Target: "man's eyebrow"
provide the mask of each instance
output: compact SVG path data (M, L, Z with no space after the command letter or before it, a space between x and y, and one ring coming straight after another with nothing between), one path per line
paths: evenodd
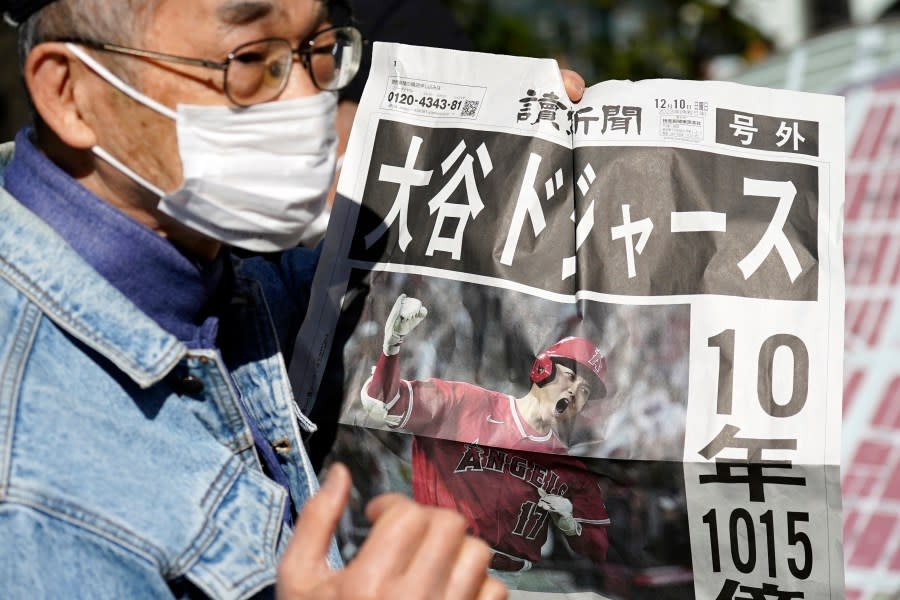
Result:
M242 25L250 23L265 17L274 11L274 7L271 2L264 0L233 0L220 5L216 10L217 18L224 23L230 25Z

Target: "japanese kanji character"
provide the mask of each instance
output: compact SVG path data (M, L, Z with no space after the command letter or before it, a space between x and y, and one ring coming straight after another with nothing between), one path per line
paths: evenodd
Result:
M399 236L398 240L401 251L405 251L412 239L407 222L410 192L411 186L427 186L434 170L418 170L414 167L423 139L413 135L407 155L405 165L401 167L382 164L379 173L379 181L398 184L399 188L393 204L385 218L375 229L365 236L364 240L368 249L387 232L391 225L399 218Z
M629 126L633 119L635 121L637 134L641 134L641 115L642 111L641 107L635 106L602 105L603 121L601 132L605 134L608 129L611 131L622 130L626 135L629 131Z
M776 133L779 139L775 146L782 147L789 140L793 140L793 150L798 152L799 142L805 142L805 137L800 134L798 127L798 123L795 120L790 126L782 120Z
M465 154L466 146L465 141L461 141L447 158L441 163L442 174L446 174L459 160L459 166L444 186L428 203L430 214L437 212L437 219L425 254L432 257L435 251L449 252L454 260L460 260L464 230L469 218L475 219L484 207L475 181L474 158L471 154ZM485 144L483 142L476 151L483 178L487 177L494 168ZM444 237L440 235L444 221L449 218L459 220L453 237ZM448 201L452 193L457 190L463 181L465 182L466 204L449 203Z
M734 137L741 137L741 145L749 145L752 141L755 133L758 132L758 128L754 127L754 117L751 115L735 114L733 122L728 126L734 130Z
M769 599L778 600L791 600L805 598L804 592L792 592L779 589L778 585L769 583L765 583L760 587L755 587L742 585L737 580L726 579L722 589L715 600L765 600ZM738 590L740 586L740 592L750 594L746 596L736 596L735 594Z
M777 439L739 438L735 435L741 430L737 427L727 423L717 436L705 447L698 452L702 456L708 460L714 458L723 450L729 448L738 448L746 450L748 457L744 460L716 459L716 475L699 475L699 483L741 483L748 484L750 502L765 502L764 484L793 485L805 485L805 477L776 476L764 474L763 469L792 469L792 461L778 461L762 460L762 451L767 449L780 450L796 450L797 439ZM746 475L736 475L731 472L733 468L746 468Z
M533 89L528 89L526 98L522 98L518 101L524 106L521 106L517 114L517 121L527 120L531 115L531 109L530 104L537 104L538 111L535 119L531 124L537 124L543 121L549 122L556 130L560 129L558 123L556 123L557 112L561 110L565 111L568 110L568 106L562 103L559 96L554 92L547 92L538 97Z
M578 133L579 126L584 125L584 135L589 134L589 127L591 122L599 121L601 117L595 116L584 116L588 113L592 112L595 109L592 107L585 107L575 111L569 111L568 116L570 123L570 129L567 133L571 134Z

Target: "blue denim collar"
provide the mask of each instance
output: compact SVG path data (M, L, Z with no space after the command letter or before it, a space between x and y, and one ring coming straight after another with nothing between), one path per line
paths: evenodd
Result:
M16 137L14 155L4 172L5 188L22 204L48 224L95 270L164 329L192 348L214 346L218 322L213 314L216 295L231 264L225 251L213 262L193 259L180 252L168 241L87 190L45 156L30 140L30 129L22 129Z
M0 276L9 280L62 328L119 367L142 388L160 382L193 346L214 348L218 319L212 315L218 284L229 285L231 278L230 261L225 253L206 269L192 263L165 240L87 191L37 150L21 131L14 144L0 145L0 229ZM288 490L287 476L261 431L240 404L259 453L271 477ZM288 502L282 518L292 527L292 504ZM211 312L199 326L190 321L207 311Z
M115 364L141 387L148 387L162 380L187 353L186 346L143 313L114 287L102 278L48 225L14 199L6 190L0 190L0 274L36 304L62 329ZM13 152L12 144L0 145L0 172ZM6 173L1 171L0 179L6 179Z

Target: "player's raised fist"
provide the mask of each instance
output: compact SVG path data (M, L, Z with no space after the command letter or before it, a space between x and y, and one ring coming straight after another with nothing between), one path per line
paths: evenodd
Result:
M386 321L383 349L385 355L389 356L397 354L405 336L415 328L427 315L427 310L418 299L401 294L397 299Z

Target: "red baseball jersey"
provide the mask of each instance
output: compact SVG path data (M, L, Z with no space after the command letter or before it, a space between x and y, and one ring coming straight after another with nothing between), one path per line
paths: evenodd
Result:
M607 529L609 519L596 476L575 459L567 456L527 453L431 438L416 435L413 448L413 490L415 499L421 503L455 509L467 518L471 533L486 541L497 554L492 563L493 568L516 570L523 568L523 559L534 563L540 561L540 550L553 523L551 513L539 507L540 491L565 497L571 501L573 517L581 524L581 534L565 537L574 550L596 562L604 561L608 546Z
M604 561L608 545L606 526L609 521L597 478L579 460L565 455L566 449L554 432L539 434L519 415L514 397L466 383L437 380L409 381L399 379L399 358L382 355L364 392L372 398L384 401L391 415L402 417L398 426L415 434L412 457L414 498L425 504L455 509L467 518L471 533L485 540L496 551L492 567L509 570L520 570L526 562L536 563L553 522L551 513L539 507L542 492L563 496L572 502L574 519L581 524L581 534L566 537L573 549L597 562Z
M400 417L401 421L397 427L416 434L495 447L541 452L566 454L567 449L554 432L541 433L533 429L518 412L515 400L512 396L462 382L450 382L437 379L407 381L399 379L399 357L382 355L364 392L373 399L384 402L390 415Z

